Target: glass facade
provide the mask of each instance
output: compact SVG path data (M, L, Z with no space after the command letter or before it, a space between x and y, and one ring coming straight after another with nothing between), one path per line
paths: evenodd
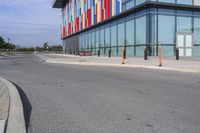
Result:
M146 22L147 16L147 11L139 13L136 15L132 15L129 17L120 19L116 21L110 23L106 25L101 26L95 29L93 29L91 34L90 31L81 33L79 39L80 37L80 50L88 50L87 48L83 48L88 45L81 42L87 38L87 33L92 35L94 33L93 39L91 40L97 40L95 41L90 41L96 43L94 44L91 43L92 50L91 48L92 54L96 54L93 49L100 50L101 55L108 55L108 51L111 50L111 54L114 56L121 56L122 54L122 47L126 47L127 55L130 56L143 56L144 52L144 49L146 45L146 37L147 31L146 33L146 28L147 20Z
M122 56L122 49L124 46L127 57L140 56L144 56L144 49L147 49L150 56L157 56L157 46L161 43L163 56L175 56L175 52L178 43L177 39L179 34L191 36L191 42L185 41L182 48L183 53L191 53L192 56L200 56L200 0L80 0L73 0L69 1L67 0L61 5L57 6L62 9L62 13L61 36L65 50L71 53L74 49L78 52L83 51L91 51L93 55L99 53L104 56L108 56L110 50L112 56ZM188 43L192 44L188 51L187 49Z
M156 53L156 47L159 42L162 46L163 56L175 56L176 40L176 33L189 33L193 34L194 38L194 44L192 52L192 56L200 56L200 13L195 11L188 11L168 9L150 8L145 10L126 16L103 25L93 29L89 30L86 32L82 32L79 36L80 50L88 50L92 51L92 54L97 54L97 50L100 50L100 54L106 56L108 55L108 51L111 50L111 56L122 56L122 47L126 47L126 53L127 57L140 56L144 56L144 49L148 47L150 51L149 54L155 57ZM171 0L166 0L169 2L174 2Z

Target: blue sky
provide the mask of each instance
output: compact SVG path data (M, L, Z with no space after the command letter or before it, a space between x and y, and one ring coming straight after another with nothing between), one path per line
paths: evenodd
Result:
M61 44L60 36L60 32L61 14L59 9L52 9L52 0L0 0L0 36L3 36L7 41L7 38L10 38L10 41L15 44L22 46L39 46L43 45L44 42L48 41L50 45Z

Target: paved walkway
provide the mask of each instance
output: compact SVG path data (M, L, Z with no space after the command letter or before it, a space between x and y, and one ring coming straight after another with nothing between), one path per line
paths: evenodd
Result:
M106 57L88 56L83 57L85 56L80 57L80 56L56 54L45 54L41 55L37 55L39 56L44 59L45 59L46 62L51 63L73 64L78 65L91 65L108 66L127 67L140 68L157 69L164 70L168 70L184 72L199 73L200 73L200 57L180 58L180 60L175 60L175 58L173 57L168 57L163 59L163 66L161 67L158 66L158 57L149 57L149 59L148 60L144 60L141 56L141 58L129 58L125 59L125 64L121 64L122 60L120 57L114 57L110 58Z

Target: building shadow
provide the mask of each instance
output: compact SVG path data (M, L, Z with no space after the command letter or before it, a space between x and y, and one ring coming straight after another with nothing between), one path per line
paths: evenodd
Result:
M23 106L24 118L25 118L26 132L28 133L28 129L30 124L30 118L32 110L32 107L30 102L28 98L22 88L20 88L17 84L13 83L16 87L17 88L21 98Z

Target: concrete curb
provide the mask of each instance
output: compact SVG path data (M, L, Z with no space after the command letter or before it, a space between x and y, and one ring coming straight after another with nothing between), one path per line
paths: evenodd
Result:
M6 128L6 125L9 113L9 108L10 98L8 89L4 82L3 83L0 79L0 133L4 133Z
M5 125L6 121L4 120L0 120L0 133L4 133L5 131Z
M80 62L73 62L59 61L55 61L47 59L46 58L45 62L50 63L66 64L77 65L93 66L103 66L118 67L122 67L137 68L153 69L156 70L162 70L175 71L179 72L194 73L200 73L200 71L196 70L180 69L165 67L153 66L137 65L120 64L116 64L102 63L96 63Z
M180 72L191 73L200 74L200 70L193 70L185 69L181 69L166 67L153 66L141 65L135 65L121 64L117 64L103 63L99 63L83 62L77 62L61 61L57 61L49 59L42 55L38 55L38 54L36 55L44 61L44 62L49 63L65 64L74 65L78 65L93 66L101 66L116 67L122 67L137 68L151 69L156 70L160 70L175 71ZM62 56L69 56L67 55L59 55ZM58 54L53 54L56 55Z
M26 133L25 121L24 118L22 102L18 91L16 87L9 81L5 79L0 77L0 81L4 83L7 87L9 94L9 99L10 101L9 106L9 110L7 122L7 126L6 131L5 133Z

